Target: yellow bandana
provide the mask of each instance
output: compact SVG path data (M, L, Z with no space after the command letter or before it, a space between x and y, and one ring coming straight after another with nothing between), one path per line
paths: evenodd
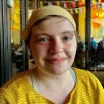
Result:
M30 29L34 24L35 23L39 20L45 18L47 16L52 15L56 15L66 17L69 21L70 19L70 21L73 25L75 28L76 30L76 25L74 20L70 13L66 10L65 9L58 6L52 6L54 5L50 6L46 6L41 8L36 9L38 10L33 11L33 12L28 22L28 23L22 32L21 36L22 34L22 39L25 40L29 37L30 31L32 29Z

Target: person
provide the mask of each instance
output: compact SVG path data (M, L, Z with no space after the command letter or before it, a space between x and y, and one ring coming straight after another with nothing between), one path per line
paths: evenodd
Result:
M102 39L98 44L98 46L96 54L96 60L97 60L99 64L104 63L104 39Z
M75 63L75 67L83 69L85 69L85 44L82 40L81 42L81 38L79 42L77 42L77 47L75 59L74 58Z
M70 13L64 9L58 6L52 6L54 5L50 6L46 6L38 9L33 12L27 24L22 33L22 38L26 43L33 57L34 63L36 67L25 72L23 72L14 79L14 78L2 86L0 90L0 103L3 104L56 104L104 104L104 91L102 86L100 82L93 74L88 71L83 70L72 67L72 65L74 61L75 56L77 47L77 40L76 25L74 20Z
M94 37L92 37L91 40L91 45L96 51L98 46L97 42L96 42Z
M94 37L92 37L91 40L90 45L91 43L91 50L90 48L91 52L91 66L97 66L98 64L97 59L96 61L96 57L97 53L96 55L98 44L97 42L96 42Z

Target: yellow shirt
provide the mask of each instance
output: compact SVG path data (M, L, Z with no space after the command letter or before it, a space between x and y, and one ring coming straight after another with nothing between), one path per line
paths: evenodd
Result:
M49 100L48 99L44 97L36 91L34 89L31 85L26 78L26 75L30 73L29 70L28 72L22 73L19 77L14 80L10 81L8 85L8 83L3 86L0 90L0 104L55 104ZM76 76L76 83L70 95L69 103L67 104L104 104L104 90L98 79L91 73L89 71L81 70L74 68L74 69Z

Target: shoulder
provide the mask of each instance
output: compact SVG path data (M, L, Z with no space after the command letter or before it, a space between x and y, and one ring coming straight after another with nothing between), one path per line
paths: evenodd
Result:
M77 77L83 79L81 78L89 80L87 79L94 79L92 80L97 79L95 75L89 71L87 70L79 69L77 68L73 68Z
M74 72L75 70L76 75L79 75L81 77L86 76L84 77L89 77L96 76L94 74L87 70L77 68L73 68Z
M92 73L86 70L79 69L77 68L73 68L74 72L75 70L76 77L77 81L76 79L76 84L73 90L72 95L73 97L74 95L74 99L71 100L75 101L76 98L78 102L82 104L83 102L83 101L87 103L85 104L90 104L92 101L92 104L102 104L104 103L104 99L103 94L104 96L104 90L100 82L96 76Z
M84 84L82 85L87 85L88 86L96 88L95 89L99 88L103 89L103 88L100 81L99 80L94 74L87 70L77 69L79 68L74 68L74 70L76 74L76 76L79 82L80 81L82 83Z
M31 85L30 84L27 78L27 77L31 72L31 70L29 70L27 71L18 73L17 75L8 81L3 85L1 86L0 91L2 90L2 91L9 92L7 91L11 92L15 91L13 92L19 92L17 91L25 89L26 91L26 85L27 87ZM3 89L4 89L5 90L3 90ZM0 93L1 93L2 92L0 92Z
M27 91L27 89L29 85L28 80L27 81L26 76L31 72L29 71L25 71L27 72L22 72L18 74L10 80L3 85L0 89L0 102L8 102L8 104L12 104L11 103L15 104L15 100L19 97L19 95Z
M31 72L29 71L25 71L27 72L22 72L18 73L12 78L3 85L2 85L1 89L2 88L8 89L10 86L14 86L14 85L18 87L18 85L26 79L26 76Z

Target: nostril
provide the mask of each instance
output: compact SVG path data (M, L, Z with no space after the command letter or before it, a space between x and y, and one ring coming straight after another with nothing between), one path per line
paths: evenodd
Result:
M56 47L49 49L49 53L52 54L54 54L61 53L63 49L60 47Z
M50 54L55 54L55 51L51 50L50 49Z

